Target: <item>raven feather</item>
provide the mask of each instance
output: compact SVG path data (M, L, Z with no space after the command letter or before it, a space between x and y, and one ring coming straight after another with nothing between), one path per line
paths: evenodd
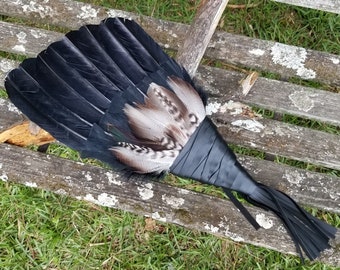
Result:
M239 192L250 202L265 209L273 211L283 222L291 236L301 257L303 250L310 259L316 258L321 251L329 247L329 239L335 237L336 229L312 216L299 206L290 197L279 191L255 182L237 161L235 156L218 132L214 124L205 115L206 98L204 92L195 85L184 68L162 51L158 44L135 22L121 18L108 18L98 25L83 26L79 30L70 32L61 40L52 44L35 58L26 60L16 69L10 72L6 79L5 84L9 97L16 106L33 121L63 143L79 151L84 156L96 158L110 164L113 168L127 170L140 173L160 173L169 171L177 175L192 178L202 182L221 187L255 228L259 227L255 220L233 196L231 190Z

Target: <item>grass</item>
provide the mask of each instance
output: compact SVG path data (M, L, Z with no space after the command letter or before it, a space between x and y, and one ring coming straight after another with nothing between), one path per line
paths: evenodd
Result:
M190 231L174 225L154 222L146 218L118 210L101 207L67 197L10 183L0 182L0 269L158 269L317 269L330 270L335 268L319 263L307 262L305 266L301 266L297 257L282 254L275 251L234 242L196 231ZM254 0L255 1L240 0L229 2L235 5L247 3L257 6L245 8L227 8L219 25L220 29L235 33L333 53L340 53L340 16L303 8L293 7L268 1ZM86 2L147 15L168 20L190 23L200 1L171 0L148 0L144 1L134 0L86 0ZM222 197L223 193L219 189L206 185L201 185L194 181L169 177L165 180L171 184ZM338 134L340 129L313 122L309 122L292 116L284 116L283 121ZM67 148L54 144L48 148L49 153L74 160L81 160L78 153ZM309 168L311 164L304 164L278 157L276 161L313 170L319 168ZM317 212L335 226L340 226L340 216ZM238 148L237 152L262 158L263 153L247 149ZM8 22L27 23L11 17L1 17ZM268 117L274 117L273 112L262 111ZM6 55L11 59L22 60L15 55ZM327 171L327 173L339 176L338 172ZM89 159L85 162L100 164ZM309 85L309 82L293 82ZM328 86L312 85L317 87L326 88ZM0 96L5 96L5 92L0 92ZM47 28L51 26L41 26Z
M186 230L177 226L156 222L118 210L100 207L48 192L14 185L6 183L0 183L1 196L0 203L0 211L2 218L0 225L0 269L7 269L265 269L269 266L273 269L333 269L318 263L312 266L301 266L297 257L285 256L277 252L232 242L199 232Z
M8 98L7 92L3 89L0 88L0 98Z
M255 7L245 8L227 8L223 15L218 28L233 33L246 35L267 40L272 40L284 43L337 54L339 53L340 35L340 20L339 15L332 14L325 12L282 4L267 0L235 0L228 3L234 5L255 4ZM121 0L83 0L83 2L92 3L110 8L114 8L138 13L164 19L186 23L190 23L198 6L200 1L190 0L157 1L153 0L142 1L134 0L125 1Z
M339 52L340 32L340 21L339 16L325 12L321 12L316 10L290 6L270 1L247 1L250 2L258 2L259 4L256 8L240 9L227 9L224 17L225 23L222 29L232 32L243 34L261 39L270 40L317 50L337 53ZM235 2L248 2L246 1L232 1Z

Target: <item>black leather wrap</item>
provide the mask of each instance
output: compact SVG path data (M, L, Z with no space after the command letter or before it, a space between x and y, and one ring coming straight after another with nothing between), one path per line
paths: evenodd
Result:
M170 172L179 176L194 179L201 182L237 191L246 194L250 194L256 189L256 183L246 171L238 162L235 155L218 132L216 127L212 121L206 117L198 127L182 150L171 167Z

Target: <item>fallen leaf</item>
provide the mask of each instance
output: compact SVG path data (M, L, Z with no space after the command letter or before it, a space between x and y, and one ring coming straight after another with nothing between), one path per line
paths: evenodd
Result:
M25 121L12 127L0 133L0 143L4 143L4 142L19 146L40 145L50 143L56 140L47 132L41 128L37 128L35 124L33 124L29 121Z
M145 225L144 229L147 231L155 231L157 226L156 223L156 221L154 219L150 218L146 218L145 221Z
M155 220L151 218L146 218L145 221L145 225L144 227L145 231L150 231L155 232L161 234L165 232L166 230L165 226L161 225L162 224L157 224L156 220Z

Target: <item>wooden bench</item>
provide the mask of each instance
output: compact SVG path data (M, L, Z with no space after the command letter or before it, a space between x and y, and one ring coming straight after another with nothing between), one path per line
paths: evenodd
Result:
M43 189L93 202L97 204L125 210L159 220L233 239L277 250L284 253L296 254L291 238L286 234L280 221L272 214L251 206L247 207L265 229L255 231L229 201L146 179L133 178L128 181L120 173L98 167L78 163L7 144L0 144L0 179ZM261 117L253 113L251 106L322 122L340 128L340 95L291 83L259 77L248 93L244 94L239 82L245 77L244 73L200 65L195 77L210 95L207 110L223 135L228 142L262 152L268 157L278 156L340 171L340 134L332 134ZM272 72L285 78L296 77L340 87L340 56L222 32L215 32L209 44L204 57L235 65ZM122 16L135 19L165 48L177 51L187 35L189 26L115 10L108 10L103 8L69 0L36 1L24 0L18 1L2 0L0 11L3 15L17 17L30 21L58 26L69 29L75 29L85 24L96 23L108 16ZM309 171L247 156L240 156L240 161L258 181L284 191L297 200L300 204L339 214L340 210L340 177ZM35 56L49 44L60 38L63 34L27 26L0 21L0 51L27 56ZM23 119L23 115L7 100L0 97L0 132ZM339 232L331 250L326 251L319 259L327 264L340 266L340 236ZM18 65L18 61L0 58L0 87L2 87L7 72ZM339 14L339 9L332 9L332 0L327 0L328 7ZM309 1L280 1L281 2L304 3ZM181 62L194 63L186 57ZM195 42L192 36L189 48ZM224 1L215 1L220 3L219 12Z

